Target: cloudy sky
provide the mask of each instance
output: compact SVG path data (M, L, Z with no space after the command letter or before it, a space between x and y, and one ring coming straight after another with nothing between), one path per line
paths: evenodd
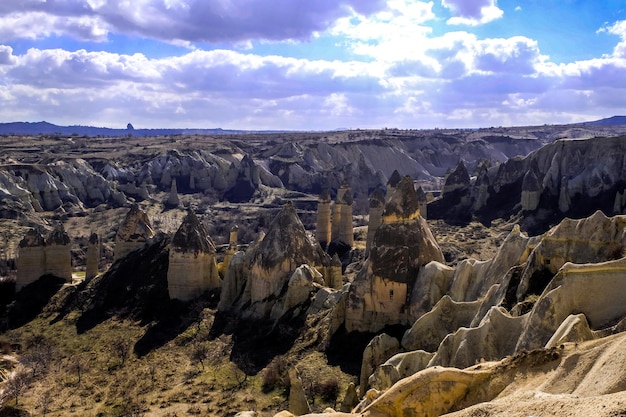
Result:
M288 129L477 127L579 122L626 113L626 2L620 0L98 0L0 0L0 122L45 120L57 124L80 124L120 128L131 122L136 128L179 127L246 129Z

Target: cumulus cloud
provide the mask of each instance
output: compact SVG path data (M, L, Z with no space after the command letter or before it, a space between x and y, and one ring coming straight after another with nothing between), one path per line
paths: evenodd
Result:
M368 15L384 8L386 4L381 0L330 0L308 1L276 0L248 0L243 4L227 0L204 1L198 0L143 0L130 2L124 1L76 0L52 0L44 1L29 0L20 2L1 2L0 7L0 39L5 41L18 38L39 38L61 33L83 39L102 41L112 32L127 34L173 42L241 42L253 39L261 39L278 41L307 39L317 32L325 30L339 18L355 14Z
M504 12L497 6L497 0L442 0L442 5L451 11L452 17L446 22L451 25L467 25L474 26L487 23L502 17Z
M615 23L611 25L607 25L601 28L600 28L598 32L604 32L616 35L621 38L621 42L618 43L614 49L614 53L613 54L615 57L626 58L626 20L615 22Z
M16 61L15 57L13 55L13 48L9 46L5 45L0 45L0 65L11 65L15 63Z

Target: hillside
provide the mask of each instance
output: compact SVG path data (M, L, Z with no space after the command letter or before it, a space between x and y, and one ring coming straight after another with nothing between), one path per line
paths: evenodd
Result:
M626 139L621 128L564 126L437 131L363 131L202 136L99 138L40 136L3 136L0 176L2 255L0 289L0 345L4 354L0 369L0 414L67 416L187 415L281 417L329 412L328 416L387 416L622 415L626 415L625 332L626 210ZM599 131L602 137L580 138Z

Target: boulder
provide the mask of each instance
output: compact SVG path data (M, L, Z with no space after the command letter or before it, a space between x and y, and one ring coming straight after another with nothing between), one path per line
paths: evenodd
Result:
M400 344L397 339L384 333L373 338L366 347L363 354L360 377L360 393L365 393L369 387L368 386L368 382L370 377L376 368L383 363L389 358L398 352L400 348Z

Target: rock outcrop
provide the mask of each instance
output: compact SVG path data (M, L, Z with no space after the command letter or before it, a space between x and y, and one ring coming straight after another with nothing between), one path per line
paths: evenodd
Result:
M285 303L285 294L289 294L289 286L303 281L294 277L296 270L303 265L322 271L327 271L330 264L330 259L317 242L307 234L292 204L288 201L273 220L266 234L256 243L249 248L245 255L232 257L233 272L228 272L225 279L222 297L236 303L220 302L220 310L234 310L250 318L270 318L271 312L285 311L280 305ZM323 282L327 277L319 277L319 282ZM313 291L313 284L309 289Z
M324 250L331 241L331 198L329 190L325 189L320 195L318 200L317 211L316 234L316 238L319 243Z
M101 250L100 241L98 234L94 232L89 235L86 261L85 280L89 280L93 278L97 275L99 270L100 254Z
M30 229L19 243L19 252L17 262L16 292L25 286L35 281L40 277L45 274L45 240L41 233L35 229Z
M366 245L365 256L370 254L374 239L375 234L382 222L382 218L385 205L385 197L381 189L376 188L370 197L369 202L369 216Z
M115 248L114 259L117 260L122 258L132 251L142 246L148 241L156 235L147 214L135 203L127 213L123 222L118 229L115 238Z
M420 268L433 260L443 262L443 255L425 220L419 215L419 203L411 177L403 177L385 207L382 223L375 235L371 253L349 289L346 317L346 330L351 331L375 332L387 325L398 324L408 325L408 301Z
M170 245L168 270L167 274L169 298L188 301L198 297L204 292L208 290L219 288L221 284L217 267L215 246L203 225L192 211L189 211L173 238Z
M19 244L19 255L17 263L17 268L16 291L33 282L42 276L48 274L60 278L68 282L72 282L71 247L71 241L69 236L60 223L45 238L36 230L29 231Z
M444 188L444 196L432 204L430 208L435 218L444 218L450 221L467 220L472 214L484 219L505 218L518 214L522 215L521 227L533 234L542 233L567 216L580 218L591 215L598 208L607 214L620 213L623 208L619 195L624 192L623 179L626 175L626 168L622 156L626 151L626 142L623 137L599 137L585 140L558 140L532 152L525 157L513 158L489 168L486 174L479 174L476 180L467 184L468 192L462 196L445 192L452 184ZM464 180L453 183L465 184ZM486 193L484 187L488 182Z

